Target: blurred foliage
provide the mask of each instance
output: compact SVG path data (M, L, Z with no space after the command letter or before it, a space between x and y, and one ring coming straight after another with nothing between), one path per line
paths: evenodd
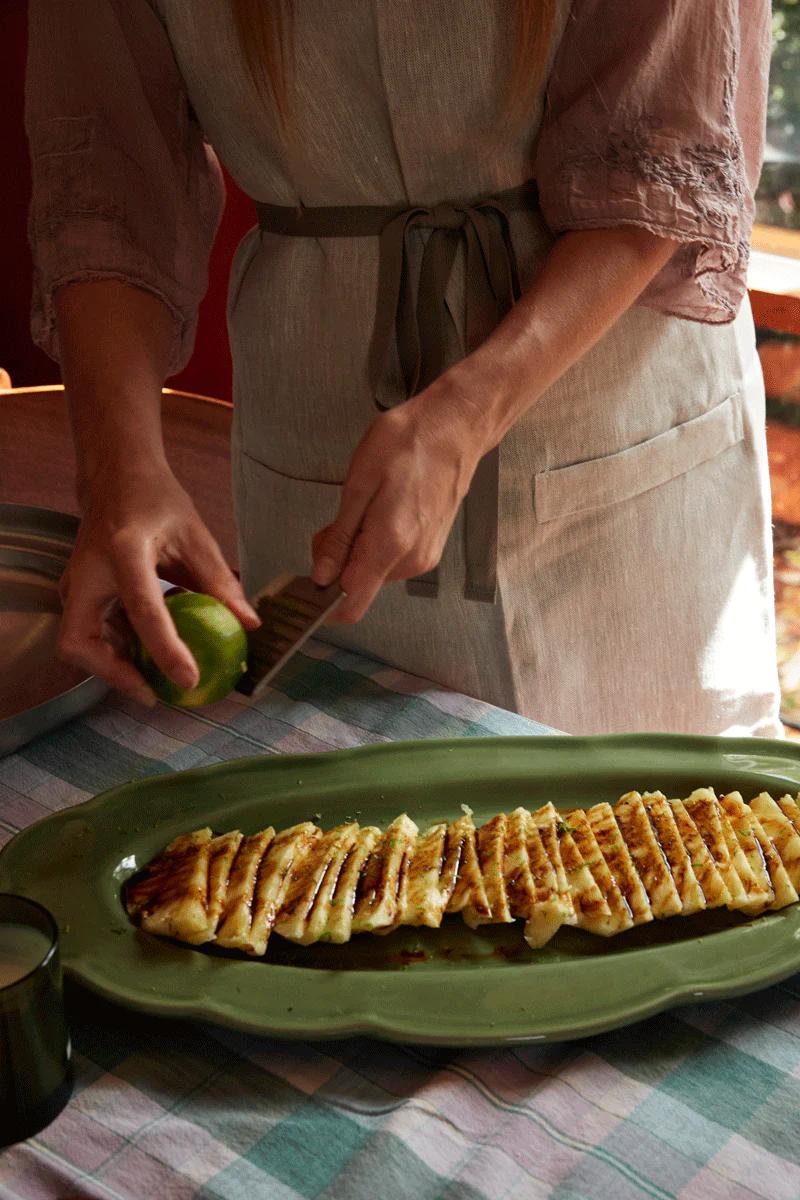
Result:
M800 0L774 0L772 22L773 48L767 118L767 153L757 197L757 220L790 228L800 228Z
M773 53L770 76L770 90L768 106L768 125L772 141L778 143L778 148L800 155L800 52L800 0L775 0L772 19Z

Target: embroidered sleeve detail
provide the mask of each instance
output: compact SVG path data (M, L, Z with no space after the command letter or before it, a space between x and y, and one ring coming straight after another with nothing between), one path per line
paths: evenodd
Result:
M198 307L207 286L208 259L225 199L220 166L194 118L160 13L151 0L98 0L89 7L80 0L61 0L55 7L46 0L31 0L29 11L29 52L26 94L26 123L32 162L32 193L28 227L34 262L32 336L53 359L59 352L53 297L58 288L73 283L112 278L157 295L174 315L175 335L169 374L182 369L192 352Z
M688 0L574 0L548 88L548 105L537 152L537 175L544 216L553 231L632 225L678 242L676 252L641 295L639 302L673 315L719 324L734 319L745 293L755 189L763 153L765 104L769 57L769 5L767 0L721 0L714 6L697 5Z

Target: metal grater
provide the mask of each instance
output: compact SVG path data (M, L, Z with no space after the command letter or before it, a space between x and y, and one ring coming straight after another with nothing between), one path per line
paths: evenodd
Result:
M319 587L309 577L293 576L286 574L272 581L251 601L262 622L258 629L248 634L248 658L247 669L236 686L237 691L257 699L289 659L338 606L344 595L337 582L327 587Z

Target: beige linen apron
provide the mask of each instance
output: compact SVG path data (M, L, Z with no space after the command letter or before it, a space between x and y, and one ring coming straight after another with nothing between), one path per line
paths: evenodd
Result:
M465 598L463 515L459 514L440 567L437 599L409 595L402 584L387 586L359 626L330 629L331 640L574 733L652 730L779 735L763 390L748 306L727 326L700 325L636 306L518 422L499 447L498 593L494 604ZM215 0L160 0L175 52L201 124L237 181L257 201L280 206L417 205L495 195L528 180L543 96L513 120L502 110L512 30L507 7L490 0L446 0L410 6L407 0L330 0L295 4L296 70L294 152L290 161L247 79L229 18ZM376 413L367 367L378 282L379 237L289 237L252 230L237 251L230 288L229 324L235 368L234 475L244 577L249 592L283 569L308 571L312 533L334 518L352 450ZM513 211L507 217L523 289L530 282L553 240L537 211ZM466 294L462 245L447 285L446 363L463 355ZM429 229L409 232L409 268L416 284ZM401 367L393 346L387 384L399 400L405 394ZM562 0L554 49L569 6Z

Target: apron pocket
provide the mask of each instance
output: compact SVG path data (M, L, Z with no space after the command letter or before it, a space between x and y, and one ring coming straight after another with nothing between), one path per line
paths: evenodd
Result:
M741 441L744 435L742 395L737 392L712 409L641 443L607 456L539 473L534 478L534 505L537 522L545 522L628 500L665 483L710 460Z

